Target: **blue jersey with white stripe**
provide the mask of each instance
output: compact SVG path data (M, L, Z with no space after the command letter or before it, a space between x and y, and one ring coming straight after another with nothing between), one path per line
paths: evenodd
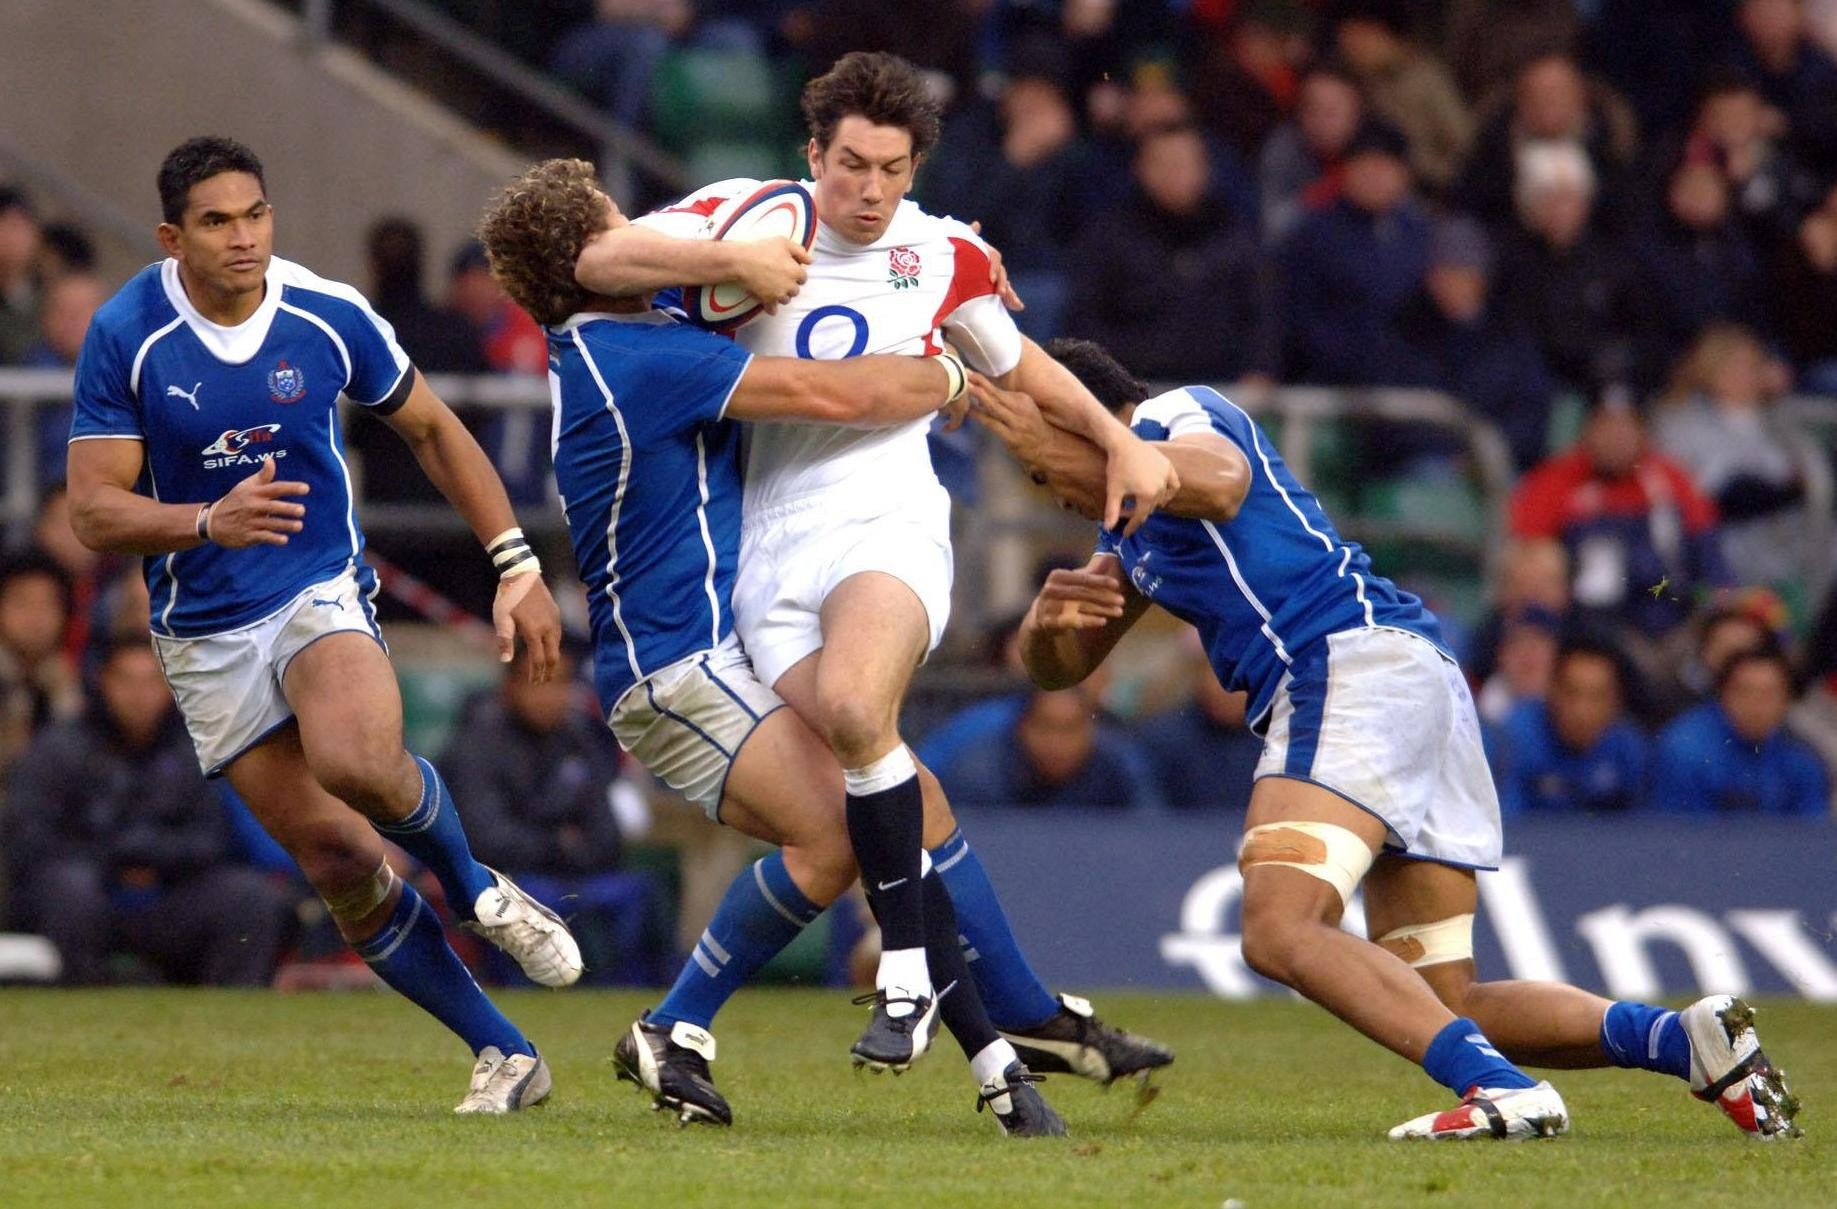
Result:
M260 545L234 550L208 545L145 559L153 629L167 636L194 637L235 629L273 614L301 591L356 565L368 591L375 582L361 560L363 538L356 523L337 410L340 395L387 415L405 402L414 374L391 329L356 291L275 256L269 263L263 300L250 318L231 328L212 323L191 306L173 260L149 266L129 281L93 318L77 364L71 440L134 439L144 444L144 465L137 491L165 502L200 503L219 499L269 457L276 460L276 479L308 483L303 528L283 546Z
M589 593L596 689L607 714L632 685L673 663L718 645L732 632L731 596L738 560L742 498L738 426L722 419L751 355L726 339L654 310L643 314L582 314L549 330L550 378L554 407L554 469L582 580Z
M1196 431L1228 437L1246 455L1251 486L1235 519L1223 524L1156 513L1133 536L1100 535L1099 551L1117 553L1135 589L1198 629L1220 683L1249 693L1248 715L1258 729L1290 664L1335 632L1379 625L1409 631L1442 646L1439 624L1418 598L1372 572L1367 554L1356 544L1342 540L1314 497L1299 484L1252 418L1211 388L1194 386L1166 393L1139 404L1131 421L1134 432L1146 440L1166 440Z

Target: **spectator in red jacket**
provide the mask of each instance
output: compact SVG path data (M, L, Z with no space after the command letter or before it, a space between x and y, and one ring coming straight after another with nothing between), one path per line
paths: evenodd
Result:
M1688 656L1689 620L1694 599L1703 590L1729 582L1719 556L1715 507L1681 466L1649 447L1644 421L1622 393L1610 390L1589 416L1577 446L1536 466L1522 478L1510 504L1511 535L1522 540L1553 538L1562 542L1570 557L1573 606L1609 628L1660 699L1689 696L1676 679Z

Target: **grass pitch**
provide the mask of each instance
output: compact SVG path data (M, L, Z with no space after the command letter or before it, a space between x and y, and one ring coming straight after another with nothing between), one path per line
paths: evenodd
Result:
M1107 1017L1172 1043L1180 1053L1157 1101L1138 1114L1130 1086L1105 1092L1071 1078L1052 1078L1044 1089L1074 1131L1070 1141L1007 1142L987 1115L974 1114L968 1072L948 1042L904 1079L852 1074L844 1055L863 1017L842 992L743 992L720 1019L717 1077L736 1109L736 1127L678 1129L612 1076L611 1044L652 995L530 992L502 997L555 1067L555 1095L544 1108L505 1120L453 1117L470 1069L461 1046L394 996L127 990L95 993L0 990L0 1206L331 1206L376 1205L861 1206L888 1202L959 1206L1359 1206L1829 1206L1837 1203L1837 1126L1825 1114L1837 1098L1837 1009L1778 1002L1763 1006L1761 1034L1806 1104L1806 1138L1791 1144L1752 1144L1675 1080L1634 1072L1570 1072L1559 1081L1576 1122L1569 1138L1533 1144L1393 1144L1382 1136L1389 1125L1448 1101L1427 1079L1306 1004L1276 1001L1240 1006L1192 996L1104 995L1098 1005Z

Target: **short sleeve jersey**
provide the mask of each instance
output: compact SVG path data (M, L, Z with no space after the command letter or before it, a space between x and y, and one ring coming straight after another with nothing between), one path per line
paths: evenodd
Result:
M732 632L731 595L740 544L741 496L738 426L722 418L751 356L730 341L656 311L635 315L581 314L548 330L554 419L554 467L580 575L589 597L597 693L607 714L633 685L666 666L720 644Z
M1362 547L1342 540L1313 495L1303 488L1247 413L1208 387L1192 386L1161 394L1138 405L1131 429L1144 440L1167 440L1191 433L1221 434L1242 450L1250 470L1250 486L1237 516L1223 524L1156 513L1132 536L1100 532L1098 551L1117 554L1135 590L1197 628L1219 681L1228 689L1248 691L1250 725L1260 733L1287 667L1313 644L1343 630L1377 626L1408 630L1442 646L1439 623L1417 598L1374 572Z
M405 402L415 376L390 327L357 291L275 256L267 270L264 297L252 317L231 328L204 319L186 296L175 260L147 266L96 313L78 360L71 441L130 439L143 443L145 463L137 490L164 502L201 503L220 499L270 457L276 461L276 478L308 483L303 530L282 546L261 545L233 550L209 544L144 560L154 632L191 638L231 630L273 614L306 588L356 566L372 586L361 558L363 539L355 518L337 406L341 396L386 415Z
M1004 375L1020 362L1020 332L991 285L988 246L963 222L928 214L910 199L900 204L881 239L866 245L851 243L819 221L808 280L797 296L773 315L758 315L735 333L737 341L754 354L829 359L881 353L915 355L937 353L947 339L974 368L992 376ZM932 421L922 419L878 428L799 423L764 424L751 431L746 468L746 507L749 513L839 488L849 488L887 501L937 484L924 434ZM723 201L759 187L758 180L720 181L638 222L684 239L708 236L708 217Z

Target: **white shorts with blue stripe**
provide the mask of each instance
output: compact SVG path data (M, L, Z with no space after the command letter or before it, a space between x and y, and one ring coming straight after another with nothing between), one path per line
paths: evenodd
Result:
M742 745L763 718L785 703L758 679L737 637L731 634L719 647L682 659L645 678L626 691L615 705L608 723L622 747L656 776L703 809L716 822L728 774Z
M1502 853L1500 810L1472 698L1458 665L1429 641L1405 630L1373 627L1340 632L1296 655L1272 703L1263 752L1254 776L1287 776L1320 785L1383 821L1391 833L1386 847L1402 855L1466 867L1496 868Z
M152 642L207 777L215 776L295 716L282 688L286 672L294 657L317 640L339 632L358 632L383 644L371 602L360 586L354 568L305 590L276 613L235 630L190 639L153 634Z

